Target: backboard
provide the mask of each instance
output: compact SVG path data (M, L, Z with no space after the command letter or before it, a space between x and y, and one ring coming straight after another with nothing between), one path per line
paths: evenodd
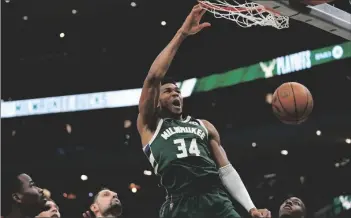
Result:
M274 9L282 14L291 18L297 20L324 30L332 34L339 36L348 40L351 40L351 14L346 11L339 8L333 6L332 3L326 3L313 6L309 6L309 5L297 8L291 4L289 0L252 0L252 1Z

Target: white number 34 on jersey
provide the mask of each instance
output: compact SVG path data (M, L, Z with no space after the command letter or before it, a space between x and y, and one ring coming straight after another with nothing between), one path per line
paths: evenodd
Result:
M188 150L184 139L177 139L173 141L175 145L176 144L179 145L178 148L179 151L181 151L181 153L177 154L177 158L184 158L190 156L200 156L200 151L198 148L197 141L196 143L196 138L193 138L191 141L189 148Z

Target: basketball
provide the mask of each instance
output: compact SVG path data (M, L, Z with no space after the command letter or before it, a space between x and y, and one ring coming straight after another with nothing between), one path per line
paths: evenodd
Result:
M274 113L278 118L282 122L286 124L299 124L305 121L308 117L312 111L313 107L313 100L312 96L310 92L304 85L294 82L289 82L283 84L276 89L273 95L272 104L272 108Z

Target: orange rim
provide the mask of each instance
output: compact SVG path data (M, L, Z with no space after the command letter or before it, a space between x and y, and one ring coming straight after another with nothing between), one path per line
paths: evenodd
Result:
M242 8L226 7L218 6L209 4L203 1L199 1L200 4L207 8L214 9L218 11L224 11L228 12L229 11L241 13L242 12L248 11L248 9L246 8ZM259 12L263 11L270 12L277 16L281 16L281 14L273 9L265 7L266 6L261 5L261 7L254 8Z

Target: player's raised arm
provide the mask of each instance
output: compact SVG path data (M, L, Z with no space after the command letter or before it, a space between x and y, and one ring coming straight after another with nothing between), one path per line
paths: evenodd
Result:
M203 119L202 121L207 129L209 134L210 146L214 159L219 169L219 173L223 184L226 188L232 197L237 201L250 213L252 217L270 217L270 212L265 209L256 209L247 190L240 177L237 171L233 167L228 159L226 154L220 142L220 137L218 132L214 126L209 122Z
M159 91L161 81L164 77L178 49L182 42L187 36L195 34L200 31L204 28L210 26L209 22L200 24L201 18L205 12L200 6L196 4L186 19L182 26L177 32L171 41L157 57L154 61L152 65L144 82L141 95L139 102L139 106L138 129L141 127L146 127L151 128L155 125L156 121L155 111L158 103Z

